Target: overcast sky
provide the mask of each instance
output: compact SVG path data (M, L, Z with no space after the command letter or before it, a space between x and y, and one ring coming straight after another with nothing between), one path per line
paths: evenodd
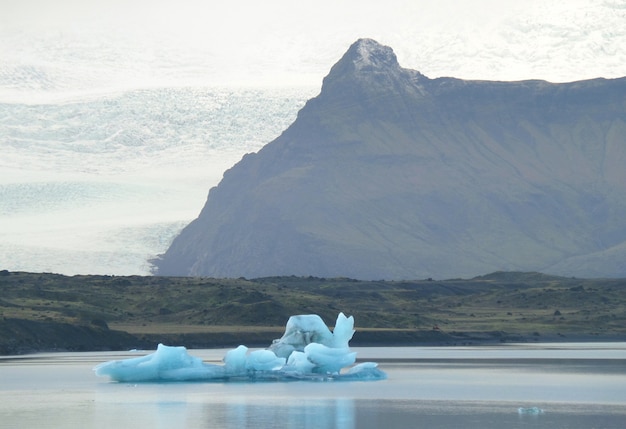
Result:
M0 90L61 90L115 86L182 85L317 85L350 44L360 37L370 37L393 48L402 66L418 70L430 77L449 76L473 79L515 80L537 78L553 81L567 81L598 77L626 76L626 0L515 1L511 0L386 0L333 0L296 1L290 0L233 0L218 2L199 0L58 0L0 0Z

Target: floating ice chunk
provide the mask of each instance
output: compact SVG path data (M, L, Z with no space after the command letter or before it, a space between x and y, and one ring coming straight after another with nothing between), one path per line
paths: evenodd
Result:
M307 355L303 352L295 351L291 353L288 359L286 367L290 370L295 371L301 373L312 373L313 369L315 368L315 364L308 359Z
M518 408L518 413L521 415L539 415L544 413L544 410L538 407L531 407L527 408L522 407Z
M286 327L285 332L281 338L274 341L269 350L273 351L277 356L287 358L292 352L297 351L302 352L307 345L313 343L321 344L335 348L346 348L354 333L354 320L352 316L347 317L341 312L337 318L333 332L326 326L320 316L312 314L291 316L288 321Z
M293 351L303 351L305 346L311 343L330 344L333 340L333 334L324 323L320 316L316 315L299 315L295 316L291 316L288 321L283 336L279 339L275 340L269 348L272 351L279 357L288 357Z
M240 344L236 349L228 351L224 357L225 369L226 375L234 375L238 376L246 374L249 371L272 371L280 369L285 365L286 359L277 357L274 353L268 350L258 350L248 353L248 348Z
M350 352L349 348L331 348L322 344L312 343L305 347L304 352L308 360L315 365L314 372L336 374L343 368L352 365L356 359L356 353Z
M156 352L145 356L123 360L105 362L93 368L97 376L108 376L114 380L127 382L136 381L164 380L177 381L218 378L224 375L224 368L216 365L210 365L203 363L201 359L189 355L185 347L172 347L159 344Z
M246 367L246 356L248 348L240 344L236 349L230 350L227 352L223 360L225 365L225 370L230 374L241 374L245 373Z
M247 356L246 365L246 369L256 371L273 371L278 370L284 367L287 359L277 357L272 351L266 350L257 350L252 352Z
M331 347L338 348L347 348L350 340L352 339L354 332L354 320L353 316L347 317L343 313L339 313L335 325L333 332L333 337Z
M378 364L374 362L364 362L350 368L346 373L342 375L342 380L359 380L363 381L368 380L379 380L386 379L386 375L383 371L378 368Z
M354 319L340 313L332 333L318 315L292 316L288 321L285 333L281 339L275 340L267 350L250 351L243 345L227 352L223 360L225 365L206 364L201 359L189 355L185 347L173 347L159 344L155 352L146 356L102 363L94 368L96 375L109 377L115 381L127 382L148 381L189 381L243 379L252 380L378 380L386 378L385 373L378 369L376 363L363 363L350 368L345 374L341 374L341 370L354 364L356 360L356 353L350 351L348 344L354 333Z

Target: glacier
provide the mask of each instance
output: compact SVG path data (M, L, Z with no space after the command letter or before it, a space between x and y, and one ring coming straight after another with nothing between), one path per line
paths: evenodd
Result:
M184 346L168 346L160 343L155 352L141 357L105 362L94 367L96 376L109 377L112 381L123 382L243 381L286 381L299 380L322 381L366 381L383 380L387 377L375 362L365 362L354 365L356 361L356 353L350 350L349 343L354 333L354 318L339 313L332 333L318 314L291 316L287 323L284 335L275 341L266 349L250 351L244 344L228 351L223 359L223 365L205 363L200 358L190 355Z

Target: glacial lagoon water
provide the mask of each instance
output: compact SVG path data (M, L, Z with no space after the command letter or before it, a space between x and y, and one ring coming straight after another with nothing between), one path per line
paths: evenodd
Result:
M123 427L146 428L425 428L623 428L626 424L626 343L556 343L461 347L424 347L352 348L360 361L376 361L388 376L387 380L363 382L302 382L118 383L94 376L93 367L105 361L139 356L152 351L85 353L56 353L0 357L0 428L100 428ZM227 349L188 351L206 362L220 363ZM518 408L538 407L544 411L539 415L519 414Z

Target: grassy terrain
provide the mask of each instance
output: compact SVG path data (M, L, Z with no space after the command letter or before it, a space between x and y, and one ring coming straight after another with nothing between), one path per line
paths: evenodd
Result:
M268 345L273 339L281 336L288 317L295 314L317 313L331 326L340 311L354 316L357 331L351 344L397 344L434 343L455 344L480 341L539 341L571 339L626 339L626 279L578 279L549 276L537 273L496 273L467 280L419 281L359 281L342 278L335 279L288 277L253 279L232 279L118 276L76 276L0 271L0 354L53 349L80 350L121 349L132 347L153 347L158 341L195 347L250 345Z

